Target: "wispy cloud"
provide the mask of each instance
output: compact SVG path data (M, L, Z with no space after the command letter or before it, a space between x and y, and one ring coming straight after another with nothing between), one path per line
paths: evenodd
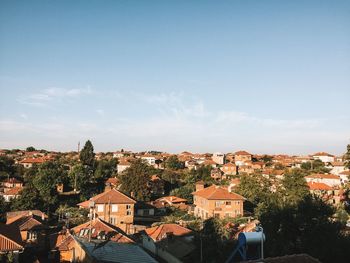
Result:
M67 89L63 88L51 87L44 89L36 93L25 95L17 99L20 103L35 106L44 106L56 99L71 98L76 98L85 95L89 95L93 92L90 86L85 87L87 88L79 88Z

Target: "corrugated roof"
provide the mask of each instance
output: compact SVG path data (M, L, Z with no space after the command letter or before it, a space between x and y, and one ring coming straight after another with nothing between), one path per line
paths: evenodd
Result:
M99 262L107 262L130 263L157 263L157 261L153 258L140 247L135 244L129 244L117 243L112 241L104 242L103 241L99 242L87 242L83 240L78 239L88 253Z

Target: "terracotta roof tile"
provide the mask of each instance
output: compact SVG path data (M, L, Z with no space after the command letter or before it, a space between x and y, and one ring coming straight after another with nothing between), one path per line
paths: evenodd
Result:
M313 182L309 182L307 183L309 188L311 189L309 190L324 190L328 191L329 190L333 190L331 189L333 188L328 185L323 183Z
M211 186L198 191L191 193L194 195L195 195L211 200L244 200L245 198L238 194L231 192L230 192L226 189L222 187L214 185Z
M111 241L122 243L135 243L133 240L128 237L126 233L125 233L119 228L106 222L99 218L96 218L96 219L92 221L91 228L92 229L94 229L91 237L93 238L97 238L98 234L104 230L105 234L109 236ZM80 235L81 230L84 229L89 229L90 227L90 221L87 222L77 226L72 229L71 230L77 235L81 237L88 237Z
M3 252L7 252L11 251L22 250L23 248L23 244L19 229L15 226L10 225L0 224L0 251Z
M339 179L340 181L340 177L336 175L332 174L312 174L305 177L308 178L323 179Z
M168 234L171 234L175 236L182 236L187 235L192 233L192 231L191 230L176 224L163 224L161 225L145 229L146 234L151 237L154 241L159 241L166 238Z
M106 191L91 198L91 200L95 202L95 204L102 204L110 202L110 203L117 204L131 204L136 203L136 201L126 195L115 189L111 189ZM83 207L88 208L89 204L89 200L85 201L76 205Z

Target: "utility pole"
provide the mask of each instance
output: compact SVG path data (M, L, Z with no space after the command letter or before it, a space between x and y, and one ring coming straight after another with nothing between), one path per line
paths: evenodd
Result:
M93 215L94 211L95 203L94 201L90 199L89 203L90 213L90 218L89 233L89 240L88 238L89 243L91 242L92 222Z
M74 192L78 191L77 190L77 173L75 174L74 185ZM78 156L80 152L80 140L78 143Z

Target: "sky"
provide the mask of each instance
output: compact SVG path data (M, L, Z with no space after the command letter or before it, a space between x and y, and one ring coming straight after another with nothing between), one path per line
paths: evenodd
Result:
M79 141L83 144L89 138L97 151L115 151L122 148L135 151L154 150L173 152L229 152L245 150L255 153L310 154L319 151L342 154L350 140L350 1L252 1L163 1L90 1L12 1L0 0L0 148L25 148L32 145L36 148L60 151L76 150Z

